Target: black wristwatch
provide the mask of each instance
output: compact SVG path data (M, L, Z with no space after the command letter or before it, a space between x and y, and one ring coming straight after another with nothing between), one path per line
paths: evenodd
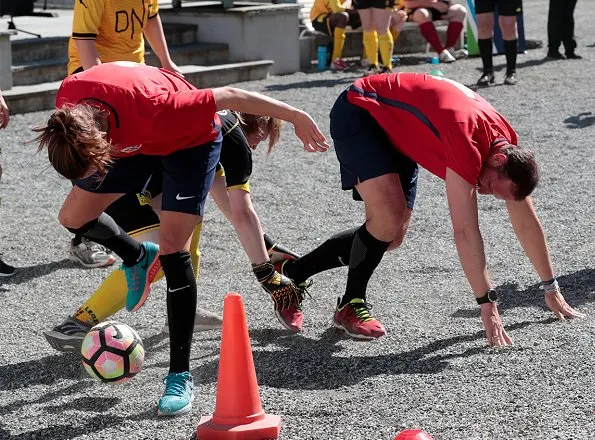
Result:
M479 305L489 303L494 303L498 301L498 295L496 290L492 289L491 289L487 291L487 292L483 297L477 298L476 299L476 300Z

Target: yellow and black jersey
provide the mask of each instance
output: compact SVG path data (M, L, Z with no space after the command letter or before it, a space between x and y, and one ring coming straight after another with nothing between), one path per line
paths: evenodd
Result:
M340 0L315 0L310 12L310 19L313 23L317 18L334 13L343 12L347 9L346 4L349 2L345 1L343 2Z
M95 40L100 60L104 62L123 61L144 62L144 47L143 30L148 20L156 16L159 10L158 0L75 0L74 6L73 29L68 48L69 55L68 74L72 74L81 64L74 40Z
M226 110L218 111L222 126L221 132L223 136L221 154L217 175L226 177L226 185L228 189L240 189L249 192L249 181L252 171L252 152L247 139L241 127L237 116L232 111Z

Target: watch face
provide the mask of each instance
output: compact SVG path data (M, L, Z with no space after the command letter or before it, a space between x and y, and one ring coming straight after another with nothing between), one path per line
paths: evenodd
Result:
M494 290L489 290L487 293L488 298L490 302L495 302L498 300L498 296L496 291Z

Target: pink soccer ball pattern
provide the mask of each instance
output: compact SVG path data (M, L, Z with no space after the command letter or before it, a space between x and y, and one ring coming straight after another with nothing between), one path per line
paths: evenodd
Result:
M145 354L142 341L136 332L127 325L108 321L99 324L92 328L84 339L81 347L82 361L84 367L91 377L109 383L123 383L135 376L142 368Z

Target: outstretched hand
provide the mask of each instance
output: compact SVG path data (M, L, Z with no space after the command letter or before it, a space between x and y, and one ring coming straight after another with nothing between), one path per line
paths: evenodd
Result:
M507 334L505 330L496 305L495 303L481 304L481 317L486 333L487 342L490 347L502 347L514 344L511 339Z
M561 320L565 320L567 318L581 318L585 316L584 314L577 311L567 304L564 298L559 289L545 293L545 302L549 309L553 312L557 319Z
M310 152L326 152L330 146L326 141L325 137L322 133L313 119L305 112L300 112L294 120L292 121L295 129L296 136L303 142L304 150Z

